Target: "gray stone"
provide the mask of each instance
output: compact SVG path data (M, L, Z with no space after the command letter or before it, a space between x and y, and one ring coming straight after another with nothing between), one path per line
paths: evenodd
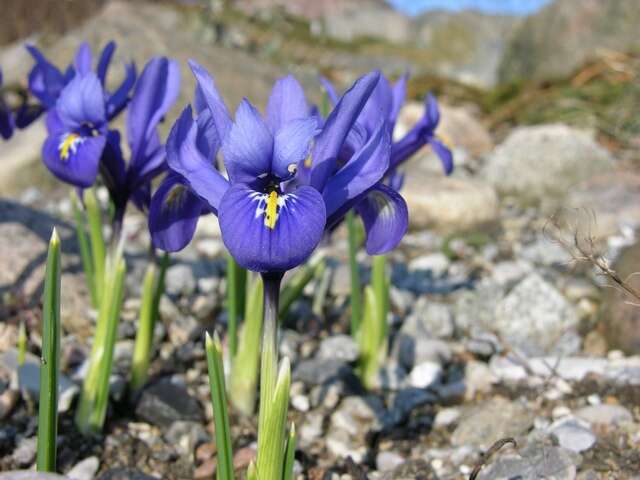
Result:
M12 454L12 459L14 463L20 467L25 467L29 466L34 462L36 458L37 448L37 437L33 437L29 438L24 438L19 442L17 447Z
M451 263L447 256L440 252L437 252L420 256L410 261L408 265L409 270L422 270L431 271L435 277L442 277L447 271Z
M99 468L100 464L99 458L95 456L91 456L81 461L75 465L72 469L67 472L67 477L71 480L93 480Z
M198 446L209 441L209 435L204 427L199 423L191 421L174 421L169 427L164 434L167 443L173 446L180 454L184 456L193 454Z
M401 332L412 337L423 337L448 339L452 337L455 331L455 325L451 306L441 303L435 303L425 296L421 296L414 305L411 313L405 320L401 328Z
M118 468L110 469L99 476L96 480L159 480L158 477L148 475L143 473L136 469L124 468L123 466Z
M167 427L176 421L185 421L202 422L204 418L202 408L197 400L189 394L185 387L173 383L166 380L163 380L150 386L144 390L136 408L136 415L143 420L151 424L161 427Z
M595 374L604 375L610 368L607 359L591 357L565 357L561 358L555 357L545 357L529 359L528 366L533 373L541 377L558 376L564 380L573 381L580 381L585 378L588 374Z
M410 414L413 410L427 404L437 403L438 397L434 394L421 388L406 388L399 391L393 398L392 408L391 412L392 420L396 423L404 421Z
M557 441L559 446L571 451L578 453L588 450L594 446L596 442L596 437L585 422L577 420L571 417L566 417L554 422L548 429L551 434Z
M438 477L430 464L422 460L409 460L389 472L384 473L380 480L438 480Z
M405 462L405 458L401 455L395 452L389 451L383 451L378 453L376 457L376 467L378 471L383 472L390 471L396 468L401 465Z
M311 358L313 359L304 360L300 362L295 366L292 377L293 381L301 381L309 385L320 385L341 379L353 373L351 369L343 360L331 359Z
M34 355L28 352L25 358L25 362L22 366L18 366L18 352L14 349L10 349L2 354L0 357L2 365L9 371L12 376L17 376L19 389L26 391L35 401L39 401L40 383L40 359ZM58 378L58 393L59 397L58 410L61 413L68 411L73 400L79 392L79 387L64 375L60 374Z
M461 412L459 408L451 407L439 410L434 419L434 428L442 428L447 427L457 422L461 416Z
M515 286L511 292L497 304L493 321L487 327L495 330L507 343L510 347L520 350L528 356L543 355L547 353L556 353L571 354L579 349L579 338L574 330L578 322L577 316L573 308L557 289L537 274L531 274Z
M196 280L191 267L185 264L176 264L168 268L166 272L165 283L165 289L168 294L174 296L179 296L181 295L188 296L194 293L196 288Z
M519 455L503 453L483 469L478 477L478 480L538 480L542 479L549 480L574 480L576 476L575 454L559 447L535 444L522 450Z
M431 172L420 172L418 165L408 165L412 174L407 176L402 192L411 213L410 222L411 228L420 229L432 228L441 233L453 233L471 231L494 225L498 219L498 197L492 186L477 179L468 179L447 177L435 178Z
M333 335L322 340L319 348L318 357L322 359L333 359L350 363L356 361L359 355L359 347L353 338L348 335Z
M633 422L633 416L627 408L621 405L599 404L601 405L590 405L577 410L575 416L595 425L616 425Z
M610 154L595 142L592 135L561 124L529 126L519 127L512 131L505 141L496 148L489 158L483 174L487 181L504 194L514 195L524 203L547 203L555 207L573 186L595 175L609 171L613 168L614 162Z
M11 472L0 473L0 480L72 480L67 477L49 473L38 472L32 471L15 471Z
M483 449L488 449L495 441L508 437L516 437L525 433L532 427L534 416L532 410L517 402L511 402L501 397L497 397L491 400L470 408L464 411L452 436L451 441L453 445L460 446L470 445Z
M439 363L428 361L417 364L411 371L409 377L410 385L417 388L427 388L439 382L442 375L442 367Z
M400 365L410 370L416 365L426 362L431 362L445 364L451 360L452 354L451 350L447 343L441 340L433 339L419 335L411 336L400 333L397 338L393 347L392 356L396 358Z

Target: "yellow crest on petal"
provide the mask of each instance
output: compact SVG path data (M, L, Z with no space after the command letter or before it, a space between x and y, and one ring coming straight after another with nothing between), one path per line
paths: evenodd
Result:
M271 229L275 228L278 218L278 199L279 201L278 195L276 191L272 191L269 195L266 201L265 217L264 222L265 226Z
M81 138L78 134L74 133L70 133L63 136L61 141L58 147L60 154L60 158L67 161L71 153L75 153L77 148L77 144L81 142Z

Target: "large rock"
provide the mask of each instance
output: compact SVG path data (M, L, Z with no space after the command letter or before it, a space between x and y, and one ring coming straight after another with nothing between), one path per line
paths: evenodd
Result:
M598 145L590 134L562 124L543 125L520 127L514 130L503 143L498 146L490 156L484 171L484 177L502 193L516 196L522 203L540 203L556 205L571 188L597 174L609 172L614 167L614 160L606 150Z
M500 66L500 80L507 81L518 79L542 79L567 75L586 61L605 49L625 52L634 50L640 46L640 38L637 32L637 26L640 21L640 3L636 0L556 0L526 20L514 35Z
M9 200L0 199L0 275L0 303L5 292L12 292L27 301L29 305L38 305L42 292L45 266L48 244L52 230L55 226L60 237L63 254L62 259L61 321L66 331L79 334L79 329L86 327L86 311L89 305L86 286L83 275L79 271L79 258L77 254L77 243L74 231L70 225L46 213Z
M0 480L68 480L68 477L66 477L54 474L48 473L29 471L14 471L10 472L0 473Z
M410 21L408 17L395 11L387 6L375 6L357 5L356 7L342 12L332 14L325 16L324 29L328 36L349 42L361 38L380 38L393 43L405 43L411 39Z
M433 228L444 233L470 231L494 224L498 218L498 199L494 190L490 185L474 179L470 179L435 176L416 171L409 165L404 186L401 193L407 202L409 210L410 227L417 229Z
M600 318L600 324L604 330L605 335L611 348L622 350L630 354L640 354L640 309L637 305L638 299L632 297L621 289L615 288L607 288L604 292L603 305ZM622 279L626 279L627 283L633 288L640 291L640 276L634 274L640 270L640 242L623 251L612 267Z
M514 33L521 23L522 19L512 16L486 15L475 11L449 12L445 11L430 11L414 19L414 40L417 46L421 48L431 70L443 76L481 87L492 87L497 83L499 65Z
M514 287L496 306L494 322L486 328L495 330L505 341L510 346L520 350L529 356L542 355L550 353L574 353L579 347L579 338L574 330L578 322L578 318L572 306L555 287L535 273L529 275Z
M640 226L640 174L632 171L615 171L591 178L571 191L566 200L567 209L565 209L567 214L573 214L577 211L587 211L594 220L589 226L589 234L599 240L604 240L608 237L619 234L623 228L630 228L636 231Z

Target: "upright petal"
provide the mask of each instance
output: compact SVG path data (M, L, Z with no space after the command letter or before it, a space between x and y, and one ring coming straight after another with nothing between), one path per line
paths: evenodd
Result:
M395 248L406 232L408 227L408 209L405 201L395 190L382 184L376 184L356 206L356 210L362 218L365 227L366 235L365 247L368 255L377 255L385 253Z
M409 75L410 74L406 73L400 77L392 87L392 106L391 111L389 117L389 122L391 123L391 127L392 131L405 100L406 99L407 85Z
M104 93L98 77L91 72L83 76L75 76L71 82L62 90L56 106L60 119L73 130L87 124L97 128L106 123Z
M231 116L222 98L218 92L213 79L205 69L193 60L189 60L189 64L196 80L200 98L204 100L209 109L214 121L218 133L218 137L222 140L226 137L232 126Z
M87 42L83 42L78 49L74 61L74 66L76 71L79 75L83 76L91 72L92 68L92 54L90 46Z
M429 143L433 150L441 160L445 174L448 175L452 173L454 166L453 159L453 155L450 149L441 141L437 138L433 137L429 142Z
M362 77L345 93L329 116L321 133L316 140L312 156L312 169L310 177L311 186L322 192L330 176L336 169L337 161L341 148L349 132L378 81L380 76L380 72L373 72Z
M103 86L105 86L106 78L109 66L116 48L115 42L111 41L106 44L101 53L98 63L96 72L100 81Z
M369 135L379 126L380 119L389 120L393 106L392 90L388 80L382 74L375 88L372 92L361 113L358 119L358 123L363 125L367 128Z
M136 82L137 74L135 65L132 61L132 63L124 65L125 71L125 78L115 92L109 95L107 101L107 116L109 120L115 118L126 106L129 100L129 92Z
M438 103L435 97L430 93L428 93L425 101L426 117L428 121L428 128L435 129L439 123L440 115Z
M265 193L257 192L242 184L236 184L229 189L222 199L218 214L223 241L233 257L242 267L259 272L285 271L300 265L310 256L322 237L326 220L324 203L320 194L313 188L304 186L289 194Z
M389 166L390 138L385 122L382 122L374 134L363 148L358 151L348 163L329 179L322 193L326 204L328 222L330 226L345 214L359 197L382 179L386 173Z
M124 206L128 200L129 193L126 189L126 168L124 159L121 148L121 140L119 132L111 129L107 134L107 139L100 162L100 170L102 178L113 199L117 206Z
M238 182L250 184L256 181L256 179L265 177L271 173L271 162L273 151L274 139L268 127L257 110L252 106L248 100L243 99L237 110L234 124L228 134L223 140L222 150L224 155L224 161L230 180L234 183Z
M203 209L204 203L199 197L192 192L183 178L175 174L167 176L153 196L151 200L149 211L149 227L153 245L157 248L171 252L178 251L184 248L192 239L196 228L198 219Z
M273 87L268 103L266 113L267 123L274 135L280 129L293 120L305 118L309 116L309 109L303 89L299 82L291 75L289 75L278 80Z
M291 121L283 126L276 134L274 141L272 171L279 179L285 179L295 174L298 168L299 163L305 160L308 156L310 151L311 143L316 131L316 119L313 117L308 117Z
M217 212L222 196L229 187L227 180L216 170L213 163L214 157L206 158L197 147L198 131L198 124L193 121L191 107L189 106L183 112L174 125L167 140L167 161L171 169L183 176L186 182L202 199L206 200L213 212ZM214 156L218 149L214 148Z
M66 84L67 80L60 70L50 63L38 49L32 45L27 45L26 48L36 62L29 74L29 90L47 109L54 107L60 93Z
M320 82L332 105L336 105L339 100L339 96L332 83L324 76L320 76Z
M156 57L147 63L135 87L127 112L127 138L131 147L132 157L132 165L137 166L146 160L145 155L147 144L155 132L158 124L176 100L179 93L180 81L179 63L163 57Z
M48 169L61 180L79 187L88 188L94 183L98 174L100 160L107 138L103 135L92 137L82 137L75 133L69 132L67 133L51 135L46 139L42 150L43 160Z

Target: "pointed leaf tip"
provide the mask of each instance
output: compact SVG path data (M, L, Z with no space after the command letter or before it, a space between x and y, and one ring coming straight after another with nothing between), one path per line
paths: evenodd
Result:
M52 234L50 240L50 246L52 247L56 246L55 247L59 246L60 242L60 238L58 234L57 229L56 227L53 227Z

